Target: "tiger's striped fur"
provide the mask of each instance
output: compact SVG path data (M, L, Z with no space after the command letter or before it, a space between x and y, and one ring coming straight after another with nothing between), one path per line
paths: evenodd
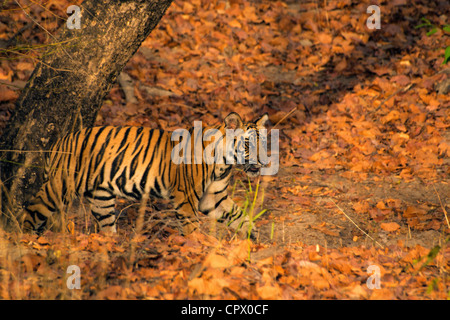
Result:
M199 213L205 214L221 222L228 222L232 228L236 228L240 223L242 213L228 196L227 191L231 176L231 171L235 164L219 163L208 164L203 161L199 164L174 163L171 158L172 150L178 142L171 140L172 132L141 127L124 127L103 126L84 129L67 135L55 144L48 155L46 171L47 180L36 195L25 207L24 229L40 232L45 228L49 217L57 212L61 213L66 205L70 204L74 196L82 196L90 203L92 213L99 225L101 231L116 232L115 202L116 196L140 201L145 195L172 200L177 216L181 220L185 234L193 230L192 223L196 221ZM238 114L232 112L225 119L223 124L213 127L220 131L225 139L225 130L240 128L245 132L250 129L262 129L268 118L266 114L257 121L244 123ZM262 163L248 164L248 140L239 139L247 143L245 151L246 163L243 169L250 175L257 175ZM203 151L208 144L217 142L201 141ZM192 138L188 143L194 143ZM188 132L193 133L193 128Z

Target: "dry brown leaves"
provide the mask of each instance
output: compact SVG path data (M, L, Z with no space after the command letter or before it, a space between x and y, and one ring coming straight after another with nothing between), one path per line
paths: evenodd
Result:
M387 191L382 199L367 197L353 198L347 207L357 217L366 221L367 231L408 236L413 231L435 231L448 238L449 229L443 216L448 210L450 99L441 89L450 76L441 64L446 36L440 33L428 38L423 31L414 29L424 15L438 25L445 16L439 3L416 1L414 7L401 0L382 4L382 29L369 31L365 25L368 1L285 2L275 1L195 1L174 1L163 19L123 71L131 77L137 103L127 103L122 88L117 84L107 98L97 120L97 124L140 125L171 130L201 120L209 124L220 121L228 112L235 111L248 119L267 111L273 125L293 110L297 110L280 124L280 161L283 168L295 168L294 175L285 178L293 182L277 188L277 176L266 179L266 196L284 215L262 217L258 225L281 224L295 226L294 219L321 209L338 211L330 202L316 200L337 197L353 190L337 182L334 189L325 181L332 175L338 175L352 182L355 188L372 190L362 182L382 183L386 181L400 187L409 182L421 181L423 185L440 184L441 204L436 199L393 196ZM436 256L426 263L431 248L404 246L403 241L381 248L358 242L363 236L356 230L352 237L357 247L328 248L301 242L256 244L245 241L218 240L198 232L184 238L172 230L154 239L151 235L136 237L130 230L113 237L76 231L69 235L48 232L41 237L3 233L0 238L0 298L5 299L311 299L444 299L449 296L449 246L443 242ZM0 81L10 84L0 87L0 122L4 129L20 89L30 75L42 52L36 47L32 50L18 49L16 54L3 52L0 62ZM25 10L53 34L65 22L52 14L64 16L68 1L47 1L41 5L31 5ZM0 25L0 40L8 40L31 21L12 1L4 8L10 10ZM19 34L14 44L40 45L52 41L41 28L31 27ZM331 238L342 237L341 227L329 221L310 225L312 229ZM81 289L67 289L68 265L79 265L81 273ZM379 267L381 289L368 289L370 265ZM324 183L311 184L318 173Z
M434 271L448 269L449 250L442 251L427 265L426 260L429 250L419 246L412 248L403 247L401 243L386 249L366 248L343 248L339 250L332 250L319 246L292 245L288 248L276 250L266 245L256 245L246 240L222 241L196 231L185 238L176 234L149 244L144 237L137 247L135 263L129 264L130 245L123 236L111 237L99 234L83 235L61 235L48 232L43 237L25 236L20 238L2 234L2 245L0 294L3 299L164 299L315 299L320 298L343 299L415 299L424 297L441 299L446 298L445 285L445 273L440 275ZM77 265L80 269L80 289L67 289L67 282L71 274L66 272L69 265ZM368 268L374 264L379 270L381 289L369 289L368 282L373 274ZM430 282L430 274L435 276Z

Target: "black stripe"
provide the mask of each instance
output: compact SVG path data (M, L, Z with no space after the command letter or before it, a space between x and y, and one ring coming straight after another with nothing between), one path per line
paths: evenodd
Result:
M151 165L150 163L146 168L139 184L141 188L143 191L144 193L145 191L145 187L147 183L148 175Z
M222 190L214 192L214 194L219 194L223 192L228 188L228 184L225 184L225 186Z
M107 147L109 143L112 132L111 130L110 130L107 135L104 142L103 142L101 147L98 153L97 154L95 162L95 168L97 168L101 161L104 160L104 154Z
M98 206L97 204L97 207L102 209L115 208L115 203L110 204L105 206Z
M167 190L164 177L165 177L166 167L164 164L163 165L160 177L161 182L162 186L162 189Z
M162 198L162 196L157 192L156 192L154 188L151 188L150 191L150 195L156 198Z
M179 205L175 207L175 210L177 210L183 206L184 205L188 203L188 201L183 201L183 202L179 204Z
M86 163L87 168L86 177L85 186L85 190L89 189L89 185L91 174L91 170L93 167L93 162L95 161L94 157L90 157L87 164Z
M113 195L109 195L111 196L94 196L93 198L96 202L97 200L100 201L109 201L115 198L115 196Z
M156 176L154 184L154 188L159 196L160 198L161 196L161 190L160 186L158 182L158 178Z
M136 136L140 136L139 137L135 143L135 147L132 153L135 153L139 146L140 148L141 144L141 143L143 135L141 134L143 130L142 126L141 128L140 126L137 130Z
M149 136L146 148L144 153L143 156L144 162L147 157L148 151L151 144L151 141L153 136L154 130L150 130L149 135Z
M113 180L114 177L121 168L125 152L126 152L126 149L123 149L115 158L112 163L111 167L110 176L110 180ZM124 171L125 173L125 168Z
M115 185L127 195L129 195L128 194L125 189L125 185L127 180L126 177L126 172L127 171L123 170L122 174L113 182Z
M136 184L133 184L133 190L134 198L140 201L142 198L142 191L137 188Z
M57 206L54 200L51 196L49 190L49 183L47 183L44 188L46 197L45 201L40 197L43 203L50 211L55 212L57 207ZM53 206L54 207L50 207L49 204Z
M117 126L119 127L115 127L115 131L113 139L116 139L117 137L121 132L123 128L122 126Z
M128 136L130 132L132 127L127 127L125 131L124 136L122 139L121 143L119 147L119 150L124 146L128 139Z
M90 138L90 136L92 132L92 128L88 128L85 132L85 136L84 136L82 144L77 159L76 172L80 172L80 168L82 167L83 154L86 147Z
M217 181L225 179L231 172L232 166L230 166L232 165L228 166L222 174L220 174L220 176L215 179Z
M94 216L95 217L97 221L101 221L111 217L112 216L114 216L114 214L112 213L105 214L103 215L93 211L91 211ZM106 226L105 224L104 226Z
M133 158L130 164L129 171L129 178L131 179L134 175L138 166L138 162L140 154L140 150Z
M97 144L98 139L101 134L105 129L106 127L102 126L104 127L100 127L95 135L91 144L91 146L89 154L92 154Z
M218 202L216 202L214 209L217 209L224 200L228 198L228 197L227 193L225 196L221 198Z
M148 176L148 174L150 170L156 153L157 153L160 146L161 136L161 132L163 131L158 131L159 135L156 142L154 144L152 156L146 168L139 184L144 192L145 192L145 187L147 182ZM152 136L151 136L148 142L148 145L145 152L144 157L145 157L149 148L151 144ZM153 134L153 129L152 132Z

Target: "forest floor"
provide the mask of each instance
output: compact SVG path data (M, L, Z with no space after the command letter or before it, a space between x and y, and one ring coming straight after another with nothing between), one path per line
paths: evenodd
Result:
M450 225L449 220L450 130L450 68L442 62L450 34L443 30L450 15L450 8L445 1L380 1L381 29L369 29L367 23L369 1L245 1L175 1L157 27L126 66L118 82L105 100L97 119L97 125L139 125L168 130L190 127L196 119L209 124L217 123L233 110L248 120L268 112L272 128L279 129L279 172L273 176L263 176L249 182L240 171L236 173L233 197L238 204L255 200L254 214L267 210L256 222L255 240L241 239L213 224L204 221L200 230L182 237L164 201L145 206L119 201L118 235L96 233L91 219L83 206L67 216L68 232L47 231L42 235L19 234L0 229L0 299L450 299ZM67 1L46 1L40 5L32 2L23 10L13 1L6 1L0 15L0 129L4 128L14 108L14 103L44 50L38 46L52 41L48 33L55 34L65 22ZM73 265L80 269L80 289L68 289L77 282L68 268ZM146 213L142 226L135 223L144 209ZM430 25L415 28L428 20Z

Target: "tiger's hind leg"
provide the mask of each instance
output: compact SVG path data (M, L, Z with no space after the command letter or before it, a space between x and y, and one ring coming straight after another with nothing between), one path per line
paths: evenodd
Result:
M51 179L49 181L45 182L35 196L25 204L22 220L23 231L28 232L33 232L42 233L47 228L52 217L55 212L61 213L63 208L62 194L66 191L64 187L61 187L59 180Z
M179 224L179 228L183 235L189 234L196 230L199 226L198 222L199 222L197 214L198 212L198 201L194 196L188 197L183 191L177 190L173 195L172 200L176 214L175 214Z
M53 214L56 210L55 208L47 206L38 195L30 201L25 204L22 220L22 228L24 232L31 232L35 231L39 234L42 233L47 226L48 220Z
M116 196L108 190L102 188L98 188L92 191L85 192L84 196L91 206L91 212L98 224L101 231L109 233L116 233L116 223L115 208Z

